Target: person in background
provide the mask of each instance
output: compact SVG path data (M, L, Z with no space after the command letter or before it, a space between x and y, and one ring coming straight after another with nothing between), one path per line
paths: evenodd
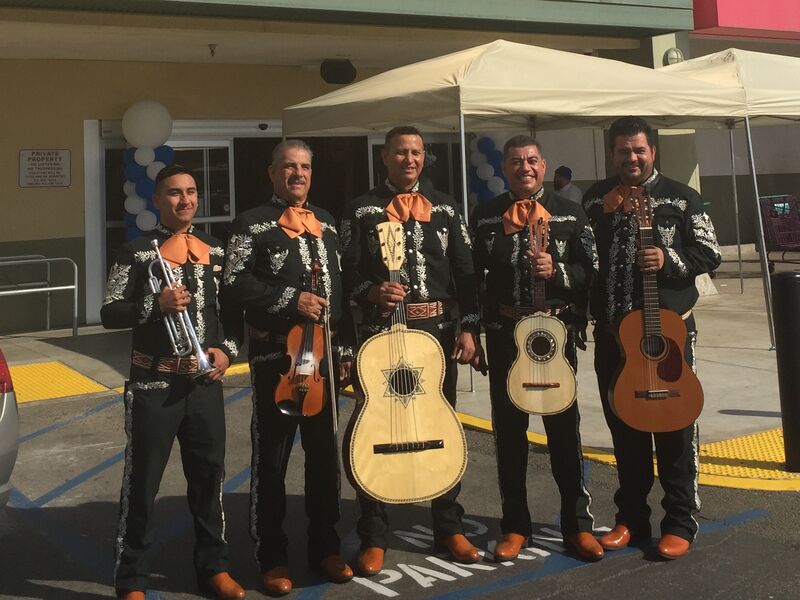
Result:
M563 165L558 167L555 171L553 182L555 194L572 201L580 205L583 198L583 194L579 187L572 183L572 170L568 167Z

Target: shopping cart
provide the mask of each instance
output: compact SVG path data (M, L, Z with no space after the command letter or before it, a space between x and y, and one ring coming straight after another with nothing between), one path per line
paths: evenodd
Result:
M760 206L766 237L765 242L768 264L770 273L774 271L775 262L800 264L800 257L787 259L786 254L790 252L800 252L800 214L798 210L797 199L790 195L760 196ZM781 252L781 259L770 258L770 252Z

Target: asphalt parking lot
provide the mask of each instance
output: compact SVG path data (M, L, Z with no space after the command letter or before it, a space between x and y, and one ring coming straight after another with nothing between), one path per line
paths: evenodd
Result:
M545 449L531 445L528 487L535 533L532 546L512 562L497 564L490 559L494 540L499 534L499 501L492 434L468 430L470 460L461 495L467 514L467 534L486 555L477 565L454 565L433 549L428 508L418 505L391 507L392 538L385 570L373 579L356 579L347 585L329 585L308 569L305 560L305 522L302 491L303 453L298 443L291 461L287 480L292 571L296 598L466 598L503 595L509 598L743 598L798 598L800 545L797 492L767 492L701 487L700 536L688 556L673 562L660 561L649 546L610 553L599 563L585 564L564 553L558 525L558 502ZM12 501L0 515L0 598L85 599L113 597L112 552L124 451L123 410L120 394L108 393L20 405L22 441L14 475ZM244 376L226 382L228 447L225 498L227 537L231 545L232 571L247 590L249 598L262 598L248 528L250 390ZM191 562L192 534L178 452L173 452L157 503L160 555L157 572L153 574L148 600L198 598ZM615 473L608 465L587 462L587 476L597 528L613 525ZM341 531L344 557L352 559L359 548L354 526L357 510L351 486L343 479ZM652 495L654 531L660 517L658 484ZM352 401L342 399L342 425L352 412Z

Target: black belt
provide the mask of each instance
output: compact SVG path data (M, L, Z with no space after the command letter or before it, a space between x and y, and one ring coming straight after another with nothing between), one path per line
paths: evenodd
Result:
M513 306L500 304L498 306L498 312L501 316L515 320L519 320L525 317L536 313L541 312L551 316L556 316L565 311L567 307L565 306L551 306L541 309L530 306L518 305Z

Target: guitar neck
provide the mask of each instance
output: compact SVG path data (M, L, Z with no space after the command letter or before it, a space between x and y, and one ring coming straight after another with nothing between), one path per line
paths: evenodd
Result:
M655 273L649 273L642 272L644 325L645 335L661 336L661 323L657 277ZM639 227L640 243L642 248L650 247L654 246L653 232L652 227Z
M393 324L398 323L405 324L406 320L405 300L401 300L396 305L394 309L392 309L391 319ZM401 283L400 269L397 270L389 270L389 281L392 282Z

